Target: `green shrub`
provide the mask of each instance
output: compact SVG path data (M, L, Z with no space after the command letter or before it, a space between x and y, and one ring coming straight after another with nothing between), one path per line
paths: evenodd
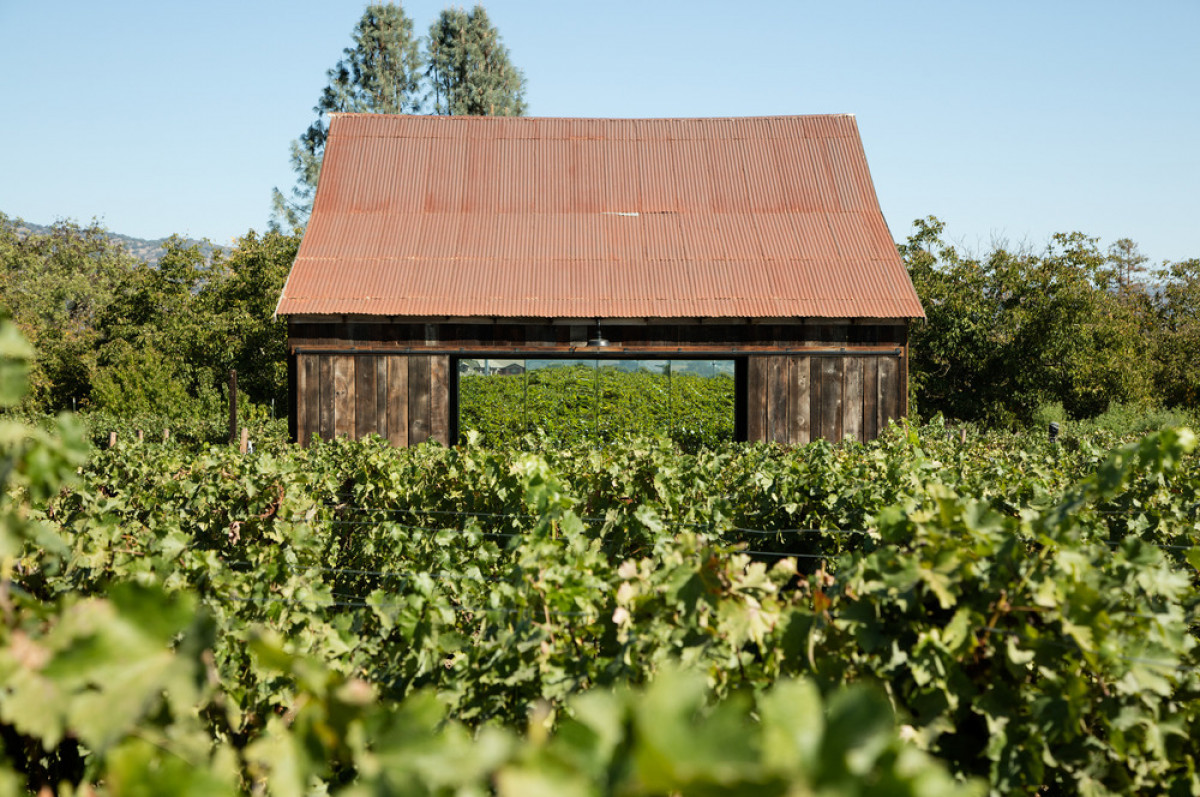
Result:
M1035 434L1044 434L1049 422L1060 423L1062 438L1077 440L1087 438L1095 438L1103 444L1112 444L1119 440L1142 436L1173 427L1200 425L1200 417L1181 409L1170 409L1118 402L1112 402L1104 412L1093 417L1078 419L1072 418L1058 401L1039 405L1033 416L1033 429Z

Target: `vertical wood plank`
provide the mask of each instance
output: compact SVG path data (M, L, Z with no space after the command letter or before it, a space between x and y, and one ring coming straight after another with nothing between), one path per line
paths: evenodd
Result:
M448 447L450 422L449 413L451 382L449 376L449 355L435 355L430 358L430 438Z
M906 342L900 355L898 380L899 384L898 388L899 394L898 413L900 417L908 417L909 411L909 375L908 370L909 356L909 348Z
M786 356L771 356L766 358L768 375L767 412L767 424L768 440L779 443L787 443L788 425L787 407L788 403L788 390Z
M388 414L388 363L389 357L383 356L377 356L372 358L375 369L375 379L376 389L375 402L376 432L385 439L389 439Z
M318 429L319 436L326 440L332 440L334 436L334 385L332 363L334 357L327 355L318 355L318 410L319 414Z
M409 358L408 399L409 445L416 445L429 439L431 430L430 417L430 355L414 355Z
M298 395L301 406L298 413L298 441L305 446L309 445L314 437L320 436L319 417L321 386L319 370L319 356L310 354L299 356L298 369Z
M357 355L355 359L355 439L361 439L372 433L377 432L375 409L376 408L377 392L375 380L376 373L374 363L375 357L370 355Z
M863 358L856 356L844 357L844 369L842 417L843 421L842 435L863 443L863 389L864 385Z
M806 356L788 357L788 443L795 445L804 445L810 442L810 384L811 380L810 367L810 358Z
M878 371L880 356L869 356L864 358L863 409L863 436L864 442L876 439L879 435L880 430L878 412Z
M884 356L879 359L878 388L878 401L879 425L881 430L885 429L889 421L899 419L899 358L895 356Z
M833 361L832 372L833 370L832 385L835 391L835 400L831 410L835 422L832 440L841 441L845 435L842 408L844 402L845 364L845 357L841 356L829 358Z
M355 433L355 400L354 357L345 355L334 355L332 358L333 380L333 432L335 437L345 436L353 437Z
M388 365L387 392L387 411L388 439L391 444L398 447L406 447L409 443L408 402L409 404L408 387L409 356L390 356L386 358Z
M308 389L308 377L304 371L305 361L304 356L292 355L292 363L294 382L290 383L294 389L289 400L294 402L292 419L292 433L294 441L303 449L308 443L308 438L305 421L307 417L308 408L305 393Z
M821 409L823 404L822 395L821 363L823 358L818 356L811 356L810 361L810 406L809 410L810 442L822 436L822 416Z
M821 414L820 436L834 442L839 442L842 436L843 422L842 414L844 357L838 356L825 356L819 358L820 364Z
M746 405L747 417L747 440L751 442L764 441L766 437L766 405L767 379L765 358L761 356L749 356L747 365L748 371Z

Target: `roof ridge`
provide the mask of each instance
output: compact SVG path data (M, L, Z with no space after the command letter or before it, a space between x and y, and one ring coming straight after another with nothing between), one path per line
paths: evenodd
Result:
M348 112L328 112L329 117L348 117L410 119L419 119L435 121L451 121L465 123L493 122L501 120L511 122L569 121L592 122L672 122L754 121L834 118L856 118L856 114L851 112L840 112L805 114L757 115L741 116L693 116L643 117L583 117L561 116L464 116L417 114L395 114L346 111Z

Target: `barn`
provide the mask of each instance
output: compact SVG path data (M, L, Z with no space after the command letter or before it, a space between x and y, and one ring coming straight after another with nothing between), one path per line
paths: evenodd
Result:
M297 441L378 434L399 446L460 439L459 374L527 374L560 361L605 365L673 363L675 371L706 363L732 377L731 428L736 439L802 444L816 438L869 440L907 411L908 327L924 313L880 210L853 115L674 119L511 118L340 114L333 117L310 222L277 307L288 323L293 435Z

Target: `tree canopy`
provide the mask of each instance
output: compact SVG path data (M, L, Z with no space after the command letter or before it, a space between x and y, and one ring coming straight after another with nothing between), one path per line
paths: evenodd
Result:
M72 398L86 393L97 361L97 351L101 340L100 321L123 280L140 262L111 241L98 225L80 226L59 221L47 234L21 234L18 222L0 214L0 310L14 319L15 323L39 354L30 369L30 401L45 406L70 407Z
M432 112L441 115L521 116L525 113L524 91L526 82L523 73L511 63L508 50L502 43L499 32L490 21L484 8L478 5L469 13L460 8L446 8L430 29L427 52L428 65L426 75L431 87Z
M470 13L456 7L443 10L423 43L413 34L413 23L398 3L369 4L353 32L353 46L345 49L341 60L327 72L329 82L313 110L317 118L291 146L291 162L298 179L288 198L278 188L273 191L273 228L303 228L311 211L329 129L328 114L337 112L406 113L431 113L443 115L524 115L525 75L511 63L509 52L483 7L476 5Z
M10 315L38 352L30 367L30 393L24 400L26 408L43 411L94 408L125 416L156 413L171 416L218 415L224 404L220 391L230 368L238 369L240 388L253 402L286 404L286 324L273 317L275 304L299 244L299 236L272 232L262 235L249 231L230 252L219 250L210 258L202 252L203 245L172 236L159 263L151 264L131 256L99 227L60 222L47 233L25 233L18 223L0 214L0 312Z
M1042 251L1012 250L1000 244L982 256L964 254L943 241L943 223L932 217L915 222L915 232L899 247L928 317L912 329L911 381L916 405L924 415L939 412L954 418L1003 425L1030 421L1042 405L1058 405L1072 418L1094 417L1114 403L1197 408L1195 352L1199 347L1200 273L1195 260L1148 269L1134 242L1123 238L1103 253L1096 239L1079 233L1056 234Z
M313 110L318 117L291 146L291 161L298 178L289 201L277 188L274 192L274 209L277 222L281 221L290 229L306 223L315 192L328 132L327 114L337 112L418 113L422 107L421 84L422 58L411 20L397 3L373 3L367 7L352 34L354 45L345 49L342 58L327 74L329 81Z

